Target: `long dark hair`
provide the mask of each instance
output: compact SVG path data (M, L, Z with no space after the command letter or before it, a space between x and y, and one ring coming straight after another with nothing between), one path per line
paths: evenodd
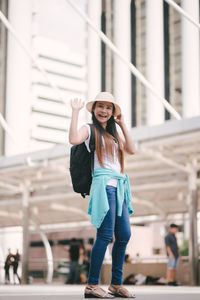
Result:
M114 157L114 149L113 145L114 142L118 143L119 148L118 149L118 156L120 163L121 167L121 171L123 174L124 170L124 154L123 145L121 140L117 131L115 120L113 115L111 117L107 122L107 124L106 129L104 129L96 118L93 109L95 108L96 102L93 104L92 111L92 120L94 125L95 137L95 145L96 149L97 157L101 166L104 167L103 158L103 141L102 137L104 138L105 144L105 151L107 155L111 158L111 161ZM114 113L115 108L113 104L113 106L113 113Z

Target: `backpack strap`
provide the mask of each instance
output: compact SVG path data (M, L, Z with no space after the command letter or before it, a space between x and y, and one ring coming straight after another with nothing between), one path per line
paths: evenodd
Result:
M87 124L90 126L90 130L91 132L89 146L91 153L91 169L93 175L94 165L94 159L95 143L95 138L94 125L92 124Z

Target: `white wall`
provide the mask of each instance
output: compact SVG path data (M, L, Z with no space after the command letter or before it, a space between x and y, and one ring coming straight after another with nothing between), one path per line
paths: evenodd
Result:
M131 236L130 240L128 244L126 253L130 255L130 257L135 258L137 253L139 253L139 256L142 257L149 257L154 253L152 252L153 246L153 231L150 227L138 226L131 226Z
M19 149L14 147L13 143L7 133L5 137L5 155L11 155L22 152L28 151L29 142L30 126L29 122L30 116L31 92L30 87L31 89L31 61L30 59L21 47L9 32L8 35L7 63L6 94L6 120L11 129L13 134L19 145ZM9 0L9 8L8 17L11 24L21 38L26 44L29 49L31 45L31 0Z

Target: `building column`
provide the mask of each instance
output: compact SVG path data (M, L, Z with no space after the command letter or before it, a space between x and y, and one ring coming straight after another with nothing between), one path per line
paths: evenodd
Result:
M131 0L114 0L114 28L113 26L114 33L114 43L124 57L129 61L131 61L131 35L130 30L131 24L130 26L131 6L130 8ZM114 95L118 103L121 107L125 122L130 129L131 126L131 75L130 71L126 65L115 55L114 56Z
M28 260L29 242L29 238L30 234L29 229L29 183L28 181L23 183L23 196L22 200L23 218L22 224L23 232L23 238L22 257L22 284L27 284L28 272Z
M108 92L112 93L113 87L113 62L112 58L113 56L112 51L106 44L105 51L105 90ZM105 8L106 27L106 35L111 41L112 39L112 0L107 0L104 2Z
M164 97L164 45L163 30L164 32L163 23L163 0L150 1L152 0L146 0L146 76L147 78L161 96ZM151 92L146 89L146 119L147 125L151 125L160 124L164 122L164 108L162 104L155 97Z
M199 67L200 69L199 42L199 30L190 22L184 17L182 17L182 93L183 113L183 117L191 117L195 116L200 115L200 84L199 86L200 78L200 74ZM199 24L199 0L182 0L182 8Z
M87 58L88 62L88 94L87 96L88 100L92 100L100 91L101 89L101 42L100 38L96 32L88 26L88 54ZM101 1L88 0L88 15L91 20L96 27L100 30L101 30Z
M7 64L6 95L6 120L19 144L24 151L24 152L28 151L29 137L30 133L29 130L31 99L31 61L25 52L9 32L8 33ZM31 0L9 0L9 8L8 15L9 21L13 27L27 45L31 45ZM6 133L5 140L5 155L12 155L17 154L17 149L13 147L13 143Z
M0 26L0 100L1 98L0 105L0 113L1 113L4 118L5 116L5 111L6 91L6 70L7 50L7 31L5 26L1 21ZM4 155L4 138L5 136L3 127L0 124L0 156ZM3 14L7 17L8 11L8 1L6 0L2 0L4 1L0 1L0 9Z
M198 263L199 265L198 258L198 243L197 222L197 205L198 201L197 186L197 175L195 170L194 172L189 175L189 189L188 194L189 214L189 257L190 275L190 279L191 285L198 285L198 274L199 270Z

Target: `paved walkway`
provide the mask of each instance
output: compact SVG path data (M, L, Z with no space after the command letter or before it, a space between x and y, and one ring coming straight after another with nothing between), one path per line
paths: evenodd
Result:
M83 294L84 286L80 285L37 285L17 286L11 285L7 286L1 285L0 288L0 300L61 300L65 300L70 299L74 300L83 299ZM132 287L128 286L128 288L134 290L137 300L195 300L200 299L200 287L179 287L157 286L140 286ZM106 285L104 288L107 289Z

